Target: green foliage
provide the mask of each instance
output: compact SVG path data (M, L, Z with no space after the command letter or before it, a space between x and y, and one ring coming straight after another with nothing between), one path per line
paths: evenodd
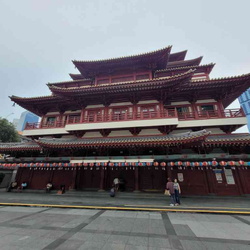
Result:
M0 118L0 141L3 142L16 142L20 141L20 138L13 124L11 123L7 120L3 118Z

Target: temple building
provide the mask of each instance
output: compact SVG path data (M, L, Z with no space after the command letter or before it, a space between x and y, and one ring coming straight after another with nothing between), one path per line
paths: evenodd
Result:
M243 195L250 194L250 154L250 135L233 133L248 122L242 109L226 109L231 103L250 87L250 74L213 79L209 76L215 64L201 64L202 57L186 60L187 50L171 54L171 46L159 50L143 54L95 61L72 61L79 73L69 75L73 80L46 84L52 93L48 96L30 97L10 96L12 101L29 111L41 117L40 123L27 123L22 135L30 139L21 143L0 144L0 153L10 155L10 159L0 160L0 167L17 170L16 179L18 183L25 181L30 189L43 189L50 181L57 190L63 184L69 190L108 190L112 185L114 178L120 178L125 191L163 191L168 177L178 179L184 195Z

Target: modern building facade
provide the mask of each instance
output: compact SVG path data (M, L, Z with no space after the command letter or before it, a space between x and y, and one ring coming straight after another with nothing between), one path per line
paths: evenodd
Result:
M21 115L19 120L18 123L17 127L17 131L23 131L27 123L37 123L39 120L39 116L36 115L28 111L24 111Z
M248 130L250 133L250 89L249 89L243 93L238 99L243 110L247 118L248 123L247 121Z
M12 101L41 117L41 123L28 123L22 133L33 140L23 143L0 145L0 151L12 155L15 159L10 163L4 162L1 166L18 168L17 182L26 181L31 189L43 189L49 181L58 189L63 183L67 189L86 190L84 189L104 190L109 189L116 177L122 180L127 191L163 191L168 177L178 179L184 194L206 195L210 194L225 195L239 195L250 194L250 169L248 165L250 138L249 134L231 134L238 128L248 123L242 109L227 109L226 107L242 94L250 85L250 74L216 79L209 78L214 64L201 65L202 57L189 60L185 59L187 51L171 53L171 46L160 50L132 56L93 61L72 61L80 73L70 75L73 80L47 84L52 95L26 98L11 96Z

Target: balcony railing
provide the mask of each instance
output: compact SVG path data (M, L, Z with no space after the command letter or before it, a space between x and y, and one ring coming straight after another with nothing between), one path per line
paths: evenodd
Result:
M242 109L227 109L223 111L214 110L204 111L198 111L196 115L194 112L188 112L178 113L178 118L179 120L183 120L208 119L228 118L245 117L245 115Z
M177 118L182 121L183 120L194 120L207 119L230 118L245 117L244 112L240 109L230 109L222 111L210 110L212 111L200 111L196 113L194 112L187 112L177 113L176 109L169 109L162 112L139 112L135 113L131 112L116 114L118 113L111 113L107 115L99 114L95 114L86 116L81 120L80 116L73 117L69 117L68 120L63 121L56 121L44 123L27 123L25 129L26 130L40 129L51 128L64 128L68 124L92 123L107 122L129 121L138 120L162 119L165 118Z
M168 118L177 118L177 114L176 110L172 109L174 110L166 110L163 112L141 112L137 113L129 112L117 114L118 113L111 113L107 115L98 114L85 116L82 121L82 123L87 123L106 122L126 121L139 120L155 119ZM75 123L79 123L81 121L75 121ZM68 123L72 123L74 122L70 122Z
M26 123L25 130L39 129L52 128L60 128L65 127L65 122L59 121L53 121L55 122L40 123L42 122L30 123Z

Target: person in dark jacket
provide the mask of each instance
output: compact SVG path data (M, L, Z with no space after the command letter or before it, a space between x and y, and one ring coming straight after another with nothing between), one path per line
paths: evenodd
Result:
M176 203L175 199L174 184L171 179L172 178L168 178L168 181L166 185L166 189L169 191L170 199L170 206L174 206Z

